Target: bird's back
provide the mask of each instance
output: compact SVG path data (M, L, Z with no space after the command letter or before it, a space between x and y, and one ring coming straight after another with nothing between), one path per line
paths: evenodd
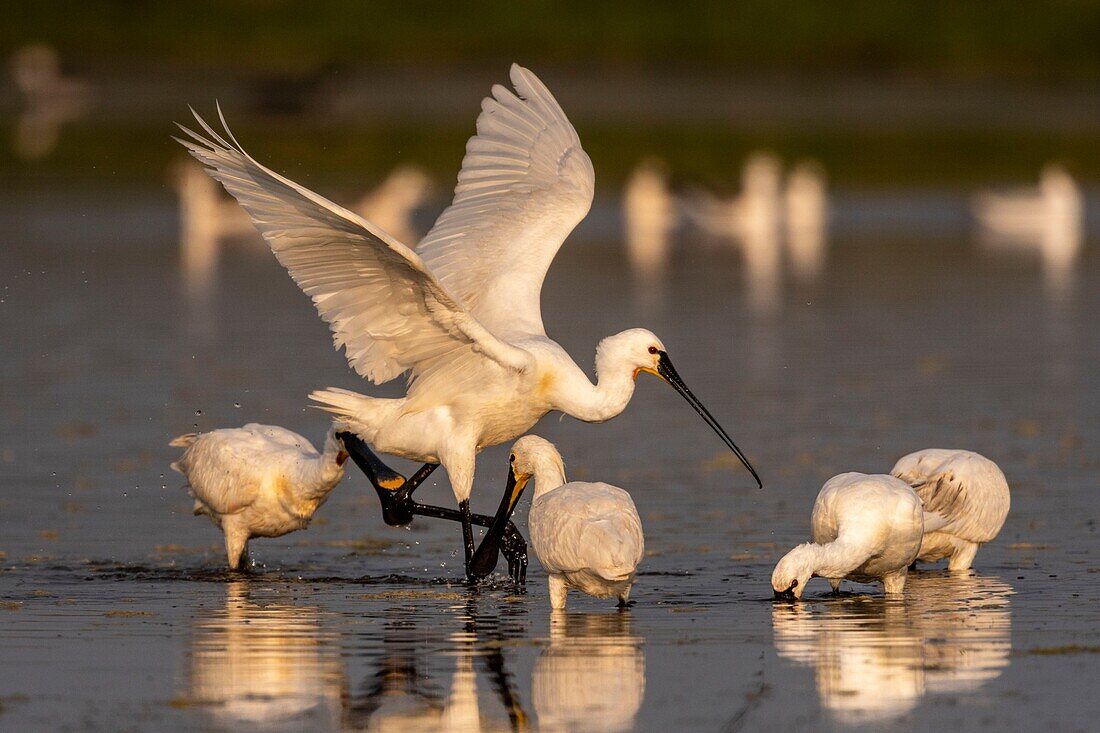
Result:
M973 542L988 542L994 538L1003 524L1010 507L1010 491L1004 474L994 462L975 452L952 449L927 449L909 454L898 460L891 473L912 486L923 502L928 531L943 531Z
M605 580L614 581L627 579L633 574L644 552L644 541L640 518L629 494L622 489L603 483L571 482L538 497L532 504L529 521L532 544L538 558L549 573L590 572Z
M218 429L196 436L173 467L185 475L194 498L208 509L217 514L231 514L241 511L255 501L269 476L291 472L305 460L318 456L312 445L302 436L280 427L251 423L239 428Z
M843 536L845 540L875 548L900 543L913 546L914 555L919 545L923 529L921 500L910 487L895 477L882 474L871 475L853 472L835 476L824 485L816 501L811 521L813 541L820 544L834 541Z

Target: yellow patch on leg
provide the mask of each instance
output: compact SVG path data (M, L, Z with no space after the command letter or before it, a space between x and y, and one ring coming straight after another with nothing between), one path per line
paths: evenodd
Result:
M397 490L404 486L406 480L399 478L388 478L379 480L378 483L382 488L393 491Z

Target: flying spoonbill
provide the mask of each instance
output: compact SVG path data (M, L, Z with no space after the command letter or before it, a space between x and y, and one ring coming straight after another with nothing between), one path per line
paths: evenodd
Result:
M513 64L510 75L516 93L496 84L483 102L475 136L469 140L452 202L414 251L372 223L261 165L237 143L219 110L225 138L195 115L206 136L182 128L193 140L179 140L246 209L276 255L332 328L336 347L344 347L349 364L363 377L381 384L409 371L410 383L404 399L381 399L334 388L314 392L311 397L351 426L344 445L375 486L388 524L408 524L417 513L462 521L466 576L473 581L493 571L496 552L484 552L475 568L470 504L477 453L484 447L510 441L528 431L546 412L557 410L591 423L617 417L630 401L639 372L653 373L677 389L761 483L749 461L676 373L662 341L646 329L630 329L602 340L596 350L596 385L545 332L540 307L541 288L546 271L567 235L589 211L594 191L594 171L574 129L553 96L532 72ZM446 467L459 511L415 504L411 493L440 463ZM386 467L366 445L378 451L425 463L409 480ZM500 538L487 533L485 542L494 548Z
M895 465L890 473L909 484L924 502L924 534L917 560L932 563L946 557L949 561L948 568L953 571L969 569L980 546L996 537L1004 523L1010 508L1010 490L1004 474L994 462L976 453L964 450L928 449L905 455Z
M811 577L825 577L836 592L845 577L860 582L883 581L887 594L901 594L904 588L908 567L917 556L923 532L923 516L921 500L907 484L892 476L851 472L835 476L825 483L816 500L811 519L812 542L799 545L785 555L773 571L772 586L778 598L799 599Z
M184 454L170 466L186 477L196 516L205 514L224 532L229 568L236 571L251 537L277 537L307 527L316 511L343 476L347 453L334 425L328 432L322 453L318 453L308 439L281 427L250 423L242 427L181 435L170 442L171 446L184 448Z
M568 589L573 588L598 598L617 597L621 607L626 605L644 549L643 531L639 515L630 495L622 489L605 483L566 482L563 460L553 444L533 434L518 439L512 448L507 486L493 528L500 533L528 482L533 478L535 486L528 522L534 552L547 572L551 608L565 609Z

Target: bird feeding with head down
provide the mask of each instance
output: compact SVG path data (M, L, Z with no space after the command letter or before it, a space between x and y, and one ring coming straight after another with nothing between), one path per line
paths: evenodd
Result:
M631 400L639 373L652 373L678 390L761 484L751 463L678 375L662 341L648 330L634 328L603 339L597 347L595 385L544 329L539 299L544 277L563 241L590 209L594 191L594 169L574 129L550 92L532 72L513 64L511 78L515 92L497 84L483 102L476 135L468 141L453 201L414 251L368 221L261 165L237 143L218 109L225 138L195 114L205 135L181 127L191 140L179 140L242 205L292 278L310 297L355 371L378 384L409 372L407 396L388 400L332 388L313 392L312 398L349 425L344 445L378 492L387 524L408 524L416 514L461 521L466 575L471 581L489 574L496 561L486 553L475 567L470 496L473 488L476 456L483 448L516 439L552 410L589 422L602 422L620 414ZM445 466L459 511L417 504L411 494L438 465ZM424 463L408 480L382 463L367 444L379 452ZM484 541L500 542L488 532Z
M771 582L777 598L800 599L808 580L814 577L825 577L837 593L843 578L865 583L881 581L888 595L901 594L904 588L908 567L917 556L923 532L923 512L920 498L908 485L893 476L851 472L835 476L825 483L816 499L811 518L811 542L796 546L781 559L774 569Z
M618 487L601 482L566 482L564 463L555 446L541 437L528 435L517 440L511 450L507 483L491 532L507 522L527 484L533 479L535 485L528 520L531 544L548 577L551 606L554 610L565 609L569 589L574 589L598 598L617 598L621 607L627 604L638 566L644 554L644 540L641 520L630 494Z
M347 454L334 424L327 434L322 452L318 452L306 438L282 427L250 423L242 427L181 435L170 442L170 446L184 448L184 453L170 466L185 476L190 495L194 498L194 515L207 515L223 532L229 568L236 571L252 537L278 537L307 527L318 509L343 477Z
M1010 507L1010 489L1004 474L994 462L979 454L967 450L925 449L907 455L898 460L890 473L911 486L924 503L924 532L917 561L934 562L948 557L948 569L955 572L969 569L980 546L995 538L1006 520Z

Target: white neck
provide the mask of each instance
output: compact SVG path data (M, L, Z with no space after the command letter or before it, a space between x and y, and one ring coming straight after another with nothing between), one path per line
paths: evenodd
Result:
M613 356L604 355L597 351L596 368L597 382L594 386L577 368L576 378L570 380L559 392L556 408L569 415L585 422L603 422L619 415L629 403L635 390L634 369L631 365Z
M317 459L306 463L304 468L308 475L303 483L304 494L314 499L323 500L344 475L344 466L336 462L343 449L342 445L335 437L335 430L330 430L326 437L323 451Z
M563 485L566 481L564 466L559 455L552 456L541 454L533 458L534 468L532 479L536 482L532 497L532 501L544 494Z
M839 538L833 542L822 544L808 543L800 547L815 576L829 578L844 577L867 561L871 556L872 552L858 544Z

